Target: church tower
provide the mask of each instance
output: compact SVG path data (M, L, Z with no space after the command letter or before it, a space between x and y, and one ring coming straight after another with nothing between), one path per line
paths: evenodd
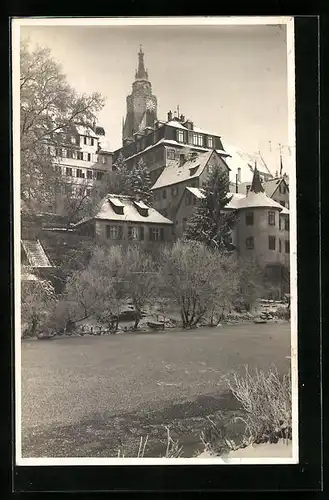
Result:
M152 93L152 89L151 84L148 78L148 73L145 68L144 63L144 54L142 50L142 46L141 45L138 55L138 68L135 74L135 80L132 85L132 93L127 96L127 112L125 120L123 124L122 135L123 145L127 139L133 139L133 134L143 130L147 127L153 127L156 119L157 121L157 99Z

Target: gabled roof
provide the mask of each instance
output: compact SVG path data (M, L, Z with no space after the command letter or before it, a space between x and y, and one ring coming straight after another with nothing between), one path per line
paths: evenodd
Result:
M139 202L143 209L147 208L148 212L146 216L143 216L138 210L132 197L120 195L108 194L100 204L100 207L95 216L85 218L74 225L75 227L95 219L98 220L119 221L144 223L165 224L173 224L173 222L158 212L158 211L142 202ZM116 213L112 205L123 207L123 214Z
M226 161L229 166L231 170L230 175L230 180L236 183L236 176L240 167L241 171L241 183L249 182L251 183L253 175L253 172L255 161L257 161L257 167L261 174L272 175L264 162L263 158L260 154L256 154L252 155L247 153L241 149L237 147L230 145L224 144L224 149L229 155Z
M75 125L76 131L77 131L79 135L83 135L95 138L98 138L98 136L93 130L90 126L79 125Z
M185 181L189 179L198 178L202 173L208 162L210 158L213 154L218 154L215 150L211 150L204 153L200 153L193 158L180 165L179 161L175 162L168 166L166 166L153 186L152 190L172 185L181 182Z
M265 182L263 182L263 186L266 193L271 198L279 186L282 181L284 181L286 185L287 189L289 189L289 188L283 176L278 178L275 178Z

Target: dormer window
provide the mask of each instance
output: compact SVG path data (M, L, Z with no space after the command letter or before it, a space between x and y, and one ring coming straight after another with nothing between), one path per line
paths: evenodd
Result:
M184 142L184 134L183 130L178 130L177 133L177 138L178 142Z
M191 168L190 169L190 176L191 176L195 175L198 169L199 165L198 166Z
M209 136L208 136L207 140L208 146L208 148L211 148L212 150L213 146L213 137Z
M138 211L141 216L146 217L149 215L149 207L146 205L145 205L143 201L134 201L134 205L135 205Z
M119 215L123 215L124 213L124 204L117 198L116 198L112 197L114 198L109 198L109 201L115 213Z

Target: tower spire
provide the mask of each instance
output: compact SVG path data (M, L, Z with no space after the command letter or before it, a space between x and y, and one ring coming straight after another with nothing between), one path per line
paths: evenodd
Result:
M145 71L144 60L144 53L142 49L142 45L140 45L140 49L138 55L138 69L135 74L135 78L138 79L148 80L148 74L146 70Z
M254 173L253 174L252 184L250 190L250 192L258 193L260 192L264 192L264 189L262 185L259 172L257 168L257 161L255 161Z

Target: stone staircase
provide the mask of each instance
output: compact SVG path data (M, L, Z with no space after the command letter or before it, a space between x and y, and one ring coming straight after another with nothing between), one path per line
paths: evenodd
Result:
M48 268L52 267L52 266L39 240L22 240L22 245L24 250L30 267L39 268Z

